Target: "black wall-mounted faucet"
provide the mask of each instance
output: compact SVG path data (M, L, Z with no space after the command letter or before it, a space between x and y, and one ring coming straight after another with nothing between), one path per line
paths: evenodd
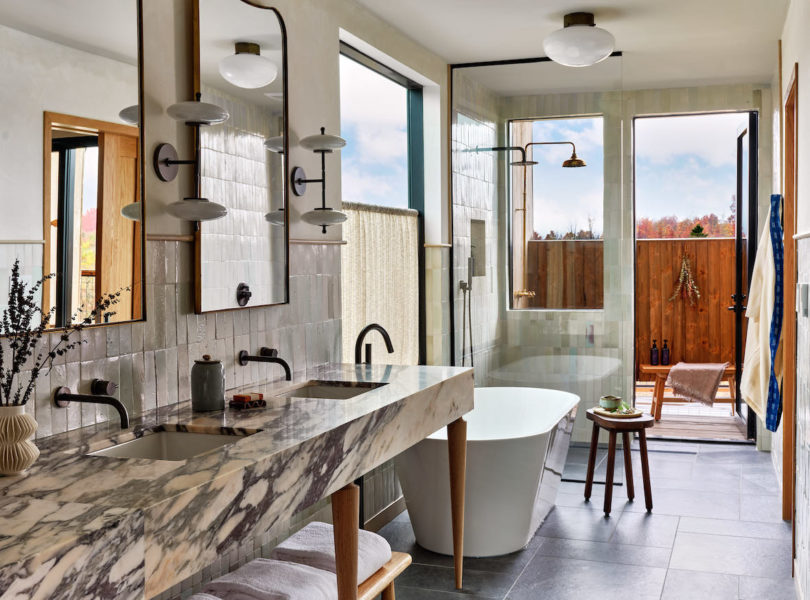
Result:
M372 323L362 329L358 336L355 347L355 364L362 363L361 352L365 337L370 331L375 330L379 332L382 336L389 354L395 352L389 335L385 329L380 324ZM365 364L371 364L372 360L371 355L371 343L365 345Z
M285 372L285 377L287 381L291 381L292 377L289 365L286 361L278 356L278 350L265 347L261 347L257 356L249 355L248 351L243 350L238 353L238 361L240 365L245 366L250 362L256 362L273 363L281 365Z
M118 388L117 384L106 380L94 379L91 383L91 394L73 394L68 387L58 387L54 394L54 402L57 407L66 408L72 402L100 404L111 406L117 410L121 421L121 428L125 429L129 428L129 418L127 410L120 400L112 396Z

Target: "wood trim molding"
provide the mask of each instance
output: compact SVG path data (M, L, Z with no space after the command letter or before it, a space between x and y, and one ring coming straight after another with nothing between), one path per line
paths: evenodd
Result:
M795 414L796 392L796 329L795 292L797 281L796 241L792 239L796 232L796 209L798 202L796 181L798 174L798 63L795 63L788 84L788 90L784 100L784 128L783 137L784 159L783 165L784 169L783 191L784 199L784 293L783 297L784 315L782 347L783 345L783 401L782 434L783 444L782 469L782 519L793 520L795 492ZM794 553L795 551L795 521L794 523Z
M430 249L428 248L448 249L452 248L452 244L448 243L435 243L433 244L429 243L425 243L423 248Z
M401 495L399 498L377 513L365 521L365 529L369 531L376 532L396 518L400 514L406 510L405 499Z

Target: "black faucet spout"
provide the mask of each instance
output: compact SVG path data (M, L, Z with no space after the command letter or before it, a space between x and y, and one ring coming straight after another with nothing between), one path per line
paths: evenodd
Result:
M379 332L383 338L387 350L389 354L394 352L393 344L387 331L380 325L375 323L371 323L362 329L358 336L355 347L355 364L361 364L362 360L361 352L364 340L366 336L370 331L375 330ZM367 347L366 356L366 364L370 364L371 362L369 343Z
M114 397L107 395L95 394L73 394L69 388L65 387L61 387L56 390L54 397L55 405L62 408L66 408L70 402L90 403L106 405L115 408L118 412L122 429L129 429L129 416L126 408L121 401ZM94 380L90 388L94 390L100 389L101 384L109 383L98 380Z
M281 365L285 373L285 378L288 382L292 380L292 374L288 363L283 359L278 356L278 350L265 347L261 347L257 356L250 355L247 351L243 350L239 352L238 361L240 365L245 366L250 362L256 362L273 363Z

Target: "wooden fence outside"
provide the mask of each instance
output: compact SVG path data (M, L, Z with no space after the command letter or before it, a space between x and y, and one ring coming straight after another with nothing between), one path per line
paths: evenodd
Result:
M604 266L603 261L603 240L532 240L527 243L527 288L535 292L535 296L528 299L528 308L571 309L602 309L604 304L603 285ZM515 290L522 282L515 282Z
M694 362L733 362L735 357L735 316L728 308L733 303L731 297L735 290L735 240L731 238L700 238L696 239L670 239L638 240L636 248L636 274L635 297L636 331L635 335L636 363L649 363L652 340L657 340L658 348L662 348L664 339L668 340L672 365L679 361ZM693 307L681 296L670 302L680 270L681 260L684 254L689 257L695 282L700 292L700 298Z

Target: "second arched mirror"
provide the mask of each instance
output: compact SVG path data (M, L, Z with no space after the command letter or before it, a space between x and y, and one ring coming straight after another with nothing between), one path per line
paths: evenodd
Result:
M282 18L275 9L258 6L242 0L196 0L199 27L195 89L201 100L223 107L231 115L224 123L202 128L200 135L201 158L200 169L202 195L224 205L229 213L223 218L198 224L196 257L197 265L196 305L198 313L288 302L288 237L286 167L287 143L287 84L286 33Z

